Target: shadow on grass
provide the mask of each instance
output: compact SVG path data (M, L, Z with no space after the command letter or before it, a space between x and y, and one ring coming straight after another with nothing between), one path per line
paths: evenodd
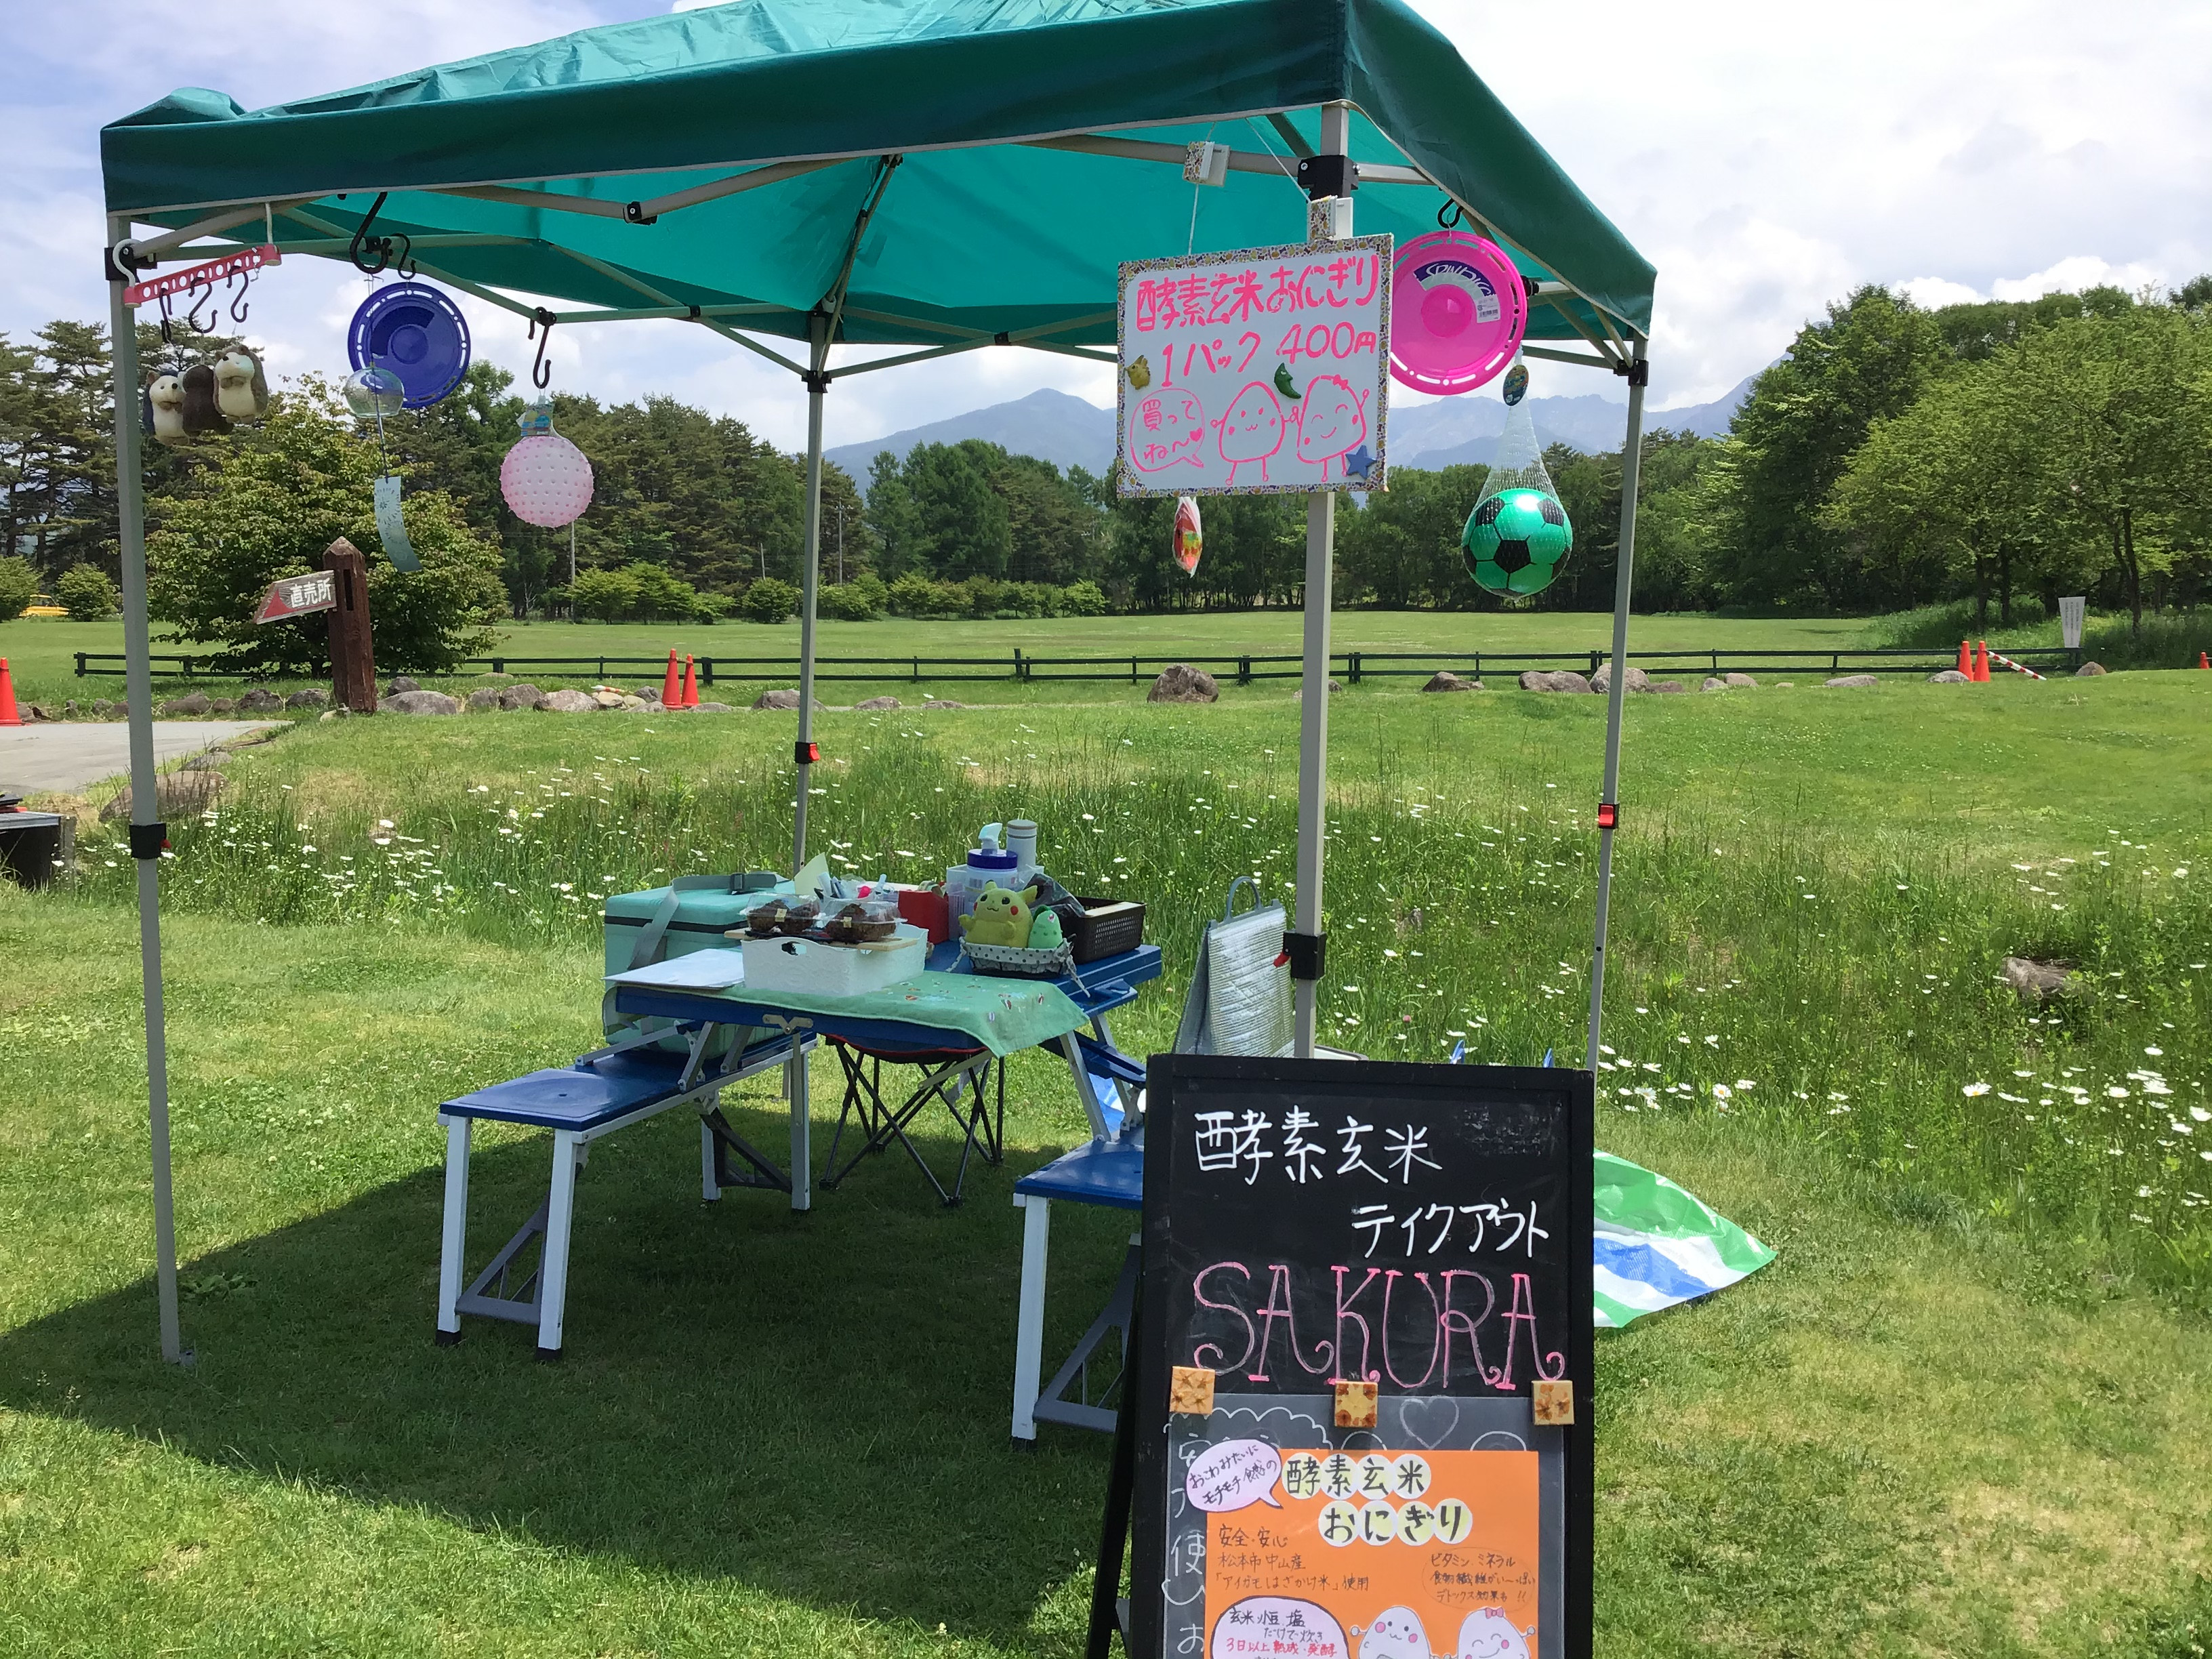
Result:
M370 1502L423 1505L459 1522L702 1578L729 1577L798 1601L1025 1645L1031 1615L1094 1552L1109 1447L1105 1437L1047 1428L1036 1449L1014 1449L1008 1432L1020 1231L1011 1184L1038 1156L1012 1150L1006 1168L971 1170L966 1206L945 1211L902 1154L871 1159L802 1216L778 1192L732 1191L711 1206L698 1200L696 1120L675 1112L597 1146L580 1182L563 1363L535 1364L532 1328L472 1319L459 1347L432 1345L442 1180L434 1169L187 1265L185 1278L210 1290L183 1310L198 1366L179 1373L150 1357L155 1300L145 1281L0 1335L0 1401L27 1412L62 1413L216 1463L299 1477ZM1127 1218L1057 1206L1048 1345L1061 1352L1103 1302L1118 1267ZM471 1200L471 1260L478 1265L543 1196L550 1143L539 1137L477 1153ZM749 1109L732 1115L756 1145L778 1145L779 1115ZM957 1140L919 1142L940 1170L957 1159Z

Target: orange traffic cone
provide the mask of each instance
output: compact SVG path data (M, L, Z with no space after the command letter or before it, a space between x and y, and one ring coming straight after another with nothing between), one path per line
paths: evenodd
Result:
M661 699L663 706L672 709L683 707L678 671L677 665L677 653L672 647L669 652Z
M1962 639L1959 650L1955 671L1971 679L1974 677L1971 649L1967 641Z
M1988 684L1990 680L1986 641L1977 641L1972 669L1972 678L1977 684Z
M2198 666L2200 670L2212 670L2212 653L2209 653L2205 651L2200 649L2200 659ZM0 682L4 682L4 663L0 663Z
M17 709L7 659L0 657L0 726L16 726L23 724Z
M700 702L698 694L694 660L688 653L685 657L681 696L683 708L696 708Z

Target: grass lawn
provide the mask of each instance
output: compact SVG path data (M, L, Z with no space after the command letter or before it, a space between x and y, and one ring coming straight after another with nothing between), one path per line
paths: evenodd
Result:
M906 621L820 623L818 653L823 659L975 656L1008 662L1016 646L1030 655L1226 656L1297 653L1301 649L1300 613L1266 611L1011 622ZM769 628L739 620L712 625L509 623L498 649L518 658L635 657L663 659L670 648L737 663L788 658L790 667L726 668L748 685L795 683L799 629L796 621ZM1353 611L1338 614L1332 628L1335 651L1588 651L1610 643L1610 613L1459 614ZM9 657L19 695L58 704L64 698L120 697L120 679L75 678L73 652L121 653L120 623L77 623L56 618L0 622L0 654ZM1638 618L1632 635L1633 649L1830 649L1875 642L1866 620L1749 620L1686 615ZM823 683L824 701L836 702L889 690L903 696L943 696L994 702L1129 696L1128 685L1020 687L1004 680L963 686L949 669L914 685L911 680ZM544 684L590 683L596 664L568 672L522 668L520 676ZM234 691L243 682L201 679L193 684L217 696ZM658 683L659 675L635 668L609 672L617 678ZM183 691L185 683L164 678L156 687L164 696ZM191 649L158 637L156 654Z
M1083 1133L1050 1066L1016 1063L1007 1161L945 1212L910 1169L879 1159L800 1218L757 1194L697 1204L696 1130L675 1113L597 1148L582 1188L566 1364L531 1365L528 1332L477 1322L459 1349L433 1348L441 1097L578 1053L594 1036L597 896L693 871L772 863L788 845L788 727L780 717L510 716L304 726L230 763L231 790L212 821L179 826L164 887L189 1374L155 1359L133 915L97 836L81 889L1 900L0 1252L0 1652L1070 1655L1079 1650L1107 1444L1067 1431L1015 1453L1006 1437L1019 1231L1010 1183ZM1760 692L1631 702L1600 1143L1676 1177L1782 1252L1745 1285L1600 1340L1598 1650L1607 1655L2185 1655L2206 1625L2212 1531L2212 1232L2202 1220L2212 922L2212 770L2198 763L2208 676L2135 674L2084 683ZM1578 1057L1601 702L1511 693L1443 698L1360 688L1334 702L1329 1030L1378 1056ZM1217 704L827 716L816 835L853 867L918 872L985 818L1030 811L1054 870L1152 899L1171 970L1118 1028L1135 1053L1169 1036L1200 914L1238 870L1287 878L1297 724L1286 695L1249 691ZM1070 1341L1109 1287L1127 1222L1061 1209L1048 1346ZM544 1188L543 1139L493 1133L477 1161L477 1237L526 1212ZM1990 981L2014 950L2078 963L2089 988L2038 1010ZM778 1145L773 1099L750 1085L739 1131Z

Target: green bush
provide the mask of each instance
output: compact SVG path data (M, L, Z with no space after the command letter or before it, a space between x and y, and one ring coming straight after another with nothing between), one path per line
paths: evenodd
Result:
M741 610L750 621L765 624L779 624L789 619L799 609L803 596L795 586L774 577L764 577L754 582L745 592L741 601Z
M817 592L817 616L832 620L859 622L874 620L883 613L884 584L871 577L850 583L822 586ZM872 594L866 584L872 583L874 591Z
M576 618L610 623L631 618L636 614L640 602L638 581L629 569L595 569L580 572L568 591L568 599Z
M27 562L21 557L0 557L0 620L15 619L30 605L39 591L37 580Z
M916 618L931 617L945 614L951 603L944 586L917 572L908 572L890 584L886 592L889 607L897 614Z
M1063 616L1092 617L1105 615L1108 608L1106 596L1096 582L1085 579L1061 589L1059 604L1060 613Z
M304 391L276 396L260 429L201 441L209 465L204 492L167 501L148 548L152 610L185 643L221 643L227 670L305 670L328 659L328 619L318 615L267 627L253 623L254 613L273 580L320 569L326 549L343 536L365 556L378 669L446 672L497 641L493 625L508 613L497 547L470 529L459 503L441 491L408 492L404 505L404 527L422 568L402 573L384 555L373 508L373 483L380 465L374 440L362 437L323 384L310 375Z
M119 607L120 596L114 582L95 566L80 563L65 571L56 582L55 593L58 602L67 610L70 621L100 622L113 616Z

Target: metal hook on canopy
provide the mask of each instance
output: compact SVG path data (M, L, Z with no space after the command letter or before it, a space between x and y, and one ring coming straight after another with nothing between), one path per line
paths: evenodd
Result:
M161 315L160 331L165 345L173 345L172 300L169 295L162 294L158 300Z
M1437 210L1437 220L1439 228L1446 231L1456 228L1462 222L1462 212L1457 201L1448 198L1445 204Z
M381 191L356 227L348 247L349 258L362 274L372 276L380 274L392 263L393 238L390 236L369 236L369 229L387 198L388 191ZM374 256L374 264L363 253Z
M193 287L191 303L185 319L190 327L203 334L211 333L218 319L213 313L204 321L199 313L201 304L216 300L211 282L204 282ZM215 309L219 312L218 301Z
M229 315L234 324L242 325L246 321L250 308L248 302L249 293L253 279L252 272L234 270L226 280L226 289L237 283L238 291L229 307Z
M532 384L542 391L549 386L551 370L545 358L551 330L559 319L543 307L535 308L525 338L535 338L538 343L532 373Z

